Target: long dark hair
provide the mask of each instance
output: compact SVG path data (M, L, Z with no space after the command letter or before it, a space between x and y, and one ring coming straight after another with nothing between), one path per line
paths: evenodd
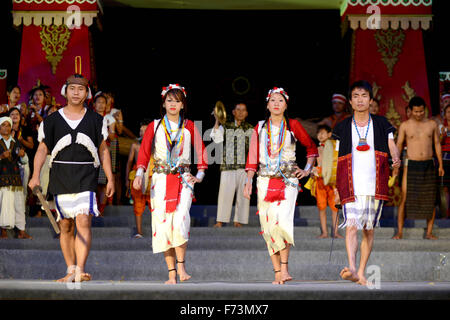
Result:
M187 112L187 100L185 95L183 91L179 89L171 89L173 90L169 90L164 96L163 95L161 100L160 111L161 119L156 127L151 146L151 154L155 153L154 152L155 144L155 139L157 131L166 113L166 109L164 107L164 103L169 95L182 102L183 106L180 112L181 122L180 120L178 130L180 130L185 120L185 116ZM175 144L175 140L174 142L173 140L169 151L171 152Z

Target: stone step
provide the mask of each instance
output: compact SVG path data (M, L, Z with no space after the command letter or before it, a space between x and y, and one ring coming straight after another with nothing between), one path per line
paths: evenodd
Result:
M132 206L126 206L107 206L104 213L104 218L97 218L93 219L93 227L112 227L131 226L135 224L135 219ZM192 205L190 212L192 226L213 226L216 222L217 206L213 205ZM299 226L320 226L318 211L317 206L298 206L295 211L294 218L294 225ZM384 207L380 222L380 227L397 227L396 215L397 207ZM27 218L27 227L33 227L45 226L49 224L45 216L42 218ZM259 226L259 216L256 214L257 210L257 206L251 206L249 214L249 226ZM413 220L405 219L405 228L416 227L426 228L426 220ZM435 219L435 227L450 228L450 219ZM143 215L143 225L151 225L151 214L147 207ZM331 211L327 207L327 225L331 227ZM231 217L233 220L234 214L232 211ZM342 222L342 213L340 218Z
M262 236L254 235L253 237L245 236L216 236L212 237L198 236L192 236L188 243L189 250L220 250L224 249L231 250L235 249L240 251L255 250L266 250L266 245ZM373 247L373 251L403 251L418 252L423 251L436 252L447 251L450 247L450 240L435 240L409 239L405 240L379 239L375 239ZM92 250L108 250L112 251L129 250L151 250L151 241L149 237L142 239L133 239L129 237L116 237L112 238L104 237L98 238L94 234L91 246ZM2 241L0 248L5 249L13 249L54 250L58 250L60 245L58 239L45 238L47 239L35 240L10 239ZM331 239L319 239L299 237L294 238L295 243L294 252L306 250L329 251L331 246ZM338 251L345 251L345 243L344 239L335 239L333 242L333 250Z
M142 314L155 309L164 310L166 318L171 319L187 318L192 319L206 318L211 315L202 311L196 312L197 316L190 312L190 316L181 312L190 306L196 306L207 307L214 310L210 319L219 319L232 317L242 313L239 308L241 304L237 300L249 301L244 307L253 311L254 318L275 318L271 315L285 316L297 311L301 302L303 312L317 312L316 303L312 304L304 303L303 300L358 300L357 305L371 308L374 300L447 300L450 295L450 282L422 281L386 281L382 280L378 287L367 288L348 281L329 281L293 280L282 286L275 286L271 284L272 279L264 281L200 281L194 278L187 282L174 286L168 286L164 284L165 278L154 281L143 280L135 281L95 280L95 274L93 280L88 282L65 284L49 280L0 280L0 299L9 300L70 300L74 301L83 300L142 300ZM401 308L402 315L407 317L412 316L421 308L420 304L415 308ZM104 312L102 308L97 308L100 318ZM328 308L330 315L335 313L335 309ZM29 313L36 313L35 309L28 308ZM224 302L230 306L224 308Z
M198 281L271 281L273 277L272 267L267 252L261 251L253 251L245 252L234 250L220 250L212 251L198 250L188 252L186 258L186 267L189 273ZM116 251L112 252L92 250L86 265L86 271L92 273L95 280L150 280L161 281L167 279L167 271L162 254L155 255L148 251ZM450 281L450 266L442 262L442 253L423 252L414 254L401 252L373 252L368 262L368 271L378 270L382 281ZM0 250L0 274L2 279L56 279L64 275L66 267L61 253L56 250L42 250L38 251L22 250ZM297 280L339 280L339 272L346 263L346 252L335 252L332 257L331 263L328 263L328 252L303 251L291 255L289 262L289 269L292 276ZM447 257L450 252L444 252Z
M128 213L121 215L116 215L101 217L94 217L92 220L92 225L94 228L99 227L131 227L135 225L135 218L133 213L128 212ZM196 227L212 227L216 222L216 217L193 215L191 213L191 226ZM320 227L320 220L317 218L302 218L296 217L294 220L294 226L309 226ZM27 217L26 227L45 227L51 225L46 217L38 218L34 218ZM426 220L410 220L406 219L404 225L405 229L412 228L426 228ZM382 219L380 222L380 228L397 228L397 223L396 219ZM450 228L450 219L435 219L434 228ZM259 216L255 215L249 217L249 223L245 226L254 227L260 227ZM148 214L144 213L142 224L145 226L151 226L151 218L149 212ZM327 219L327 226L330 227L332 223L330 215ZM338 223L342 223L342 215L338 222ZM225 226L234 224L233 223L225 224Z
M191 237L215 237L219 236L228 237L244 236L251 237L258 235L261 229L260 227L251 227L247 226L240 228L231 227L214 228L208 227L191 227ZM100 238L106 237L111 238L128 238L133 236L136 232L135 225L134 224L124 227L92 227L93 237ZM33 240L50 239L54 238L55 234L49 225L42 227L27 227L27 232L33 236ZM304 226L306 227L294 227L294 236L303 239L315 239L320 233L320 227ZM423 228L405 228L403 235L404 239L422 239L427 231ZM395 233L397 229L385 227L375 229L375 239L385 238L390 240ZM434 228L433 234L441 240L450 239L450 228ZM144 225L143 228L144 235L150 236L151 232L151 225ZM338 231L345 236L345 230ZM331 228L328 228L328 233L331 234Z

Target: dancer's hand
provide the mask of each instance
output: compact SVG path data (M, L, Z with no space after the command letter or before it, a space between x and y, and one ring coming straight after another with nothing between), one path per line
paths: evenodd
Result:
M396 169L400 168L401 162L402 161L398 158L393 158L392 161L393 164L392 165L393 168Z
M248 199L249 201L250 199L250 197L252 193L252 184L251 180L249 181L245 184L243 192L244 192L244 197Z
M195 183L199 183L202 181L200 180L191 174L190 173L186 175L186 179L189 184L194 185Z
M142 188L142 176L136 176L133 182L133 188L137 190L141 190Z
M311 170L306 171L299 168L297 168L297 169L294 173L294 174L299 180L310 175L311 171Z
M438 172L440 177L443 177L445 173L443 167L441 166L439 166Z
M106 186L106 192L105 194L107 198L108 198L112 197L115 191L114 182L115 181L108 181L107 185Z
M36 177L32 177L30 180L28 185L31 190L33 190L36 186L40 186L40 181L39 177L35 178Z

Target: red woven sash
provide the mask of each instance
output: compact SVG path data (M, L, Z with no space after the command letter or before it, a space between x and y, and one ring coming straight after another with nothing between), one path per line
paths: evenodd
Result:
M166 179L166 193L165 197L166 205L166 213L171 213L175 211L180 200L181 188L182 188L181 179L178 173L174 174L167 174Z
M269 202L274 202L278 201L285 200L285 189L286 185L282 179L270 178L268 186L266 195L264 199L264 201Z

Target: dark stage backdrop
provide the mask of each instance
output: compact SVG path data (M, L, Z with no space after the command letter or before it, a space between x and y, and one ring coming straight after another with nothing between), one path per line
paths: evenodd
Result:
M248 121L253 124L264 118L265 98L268 90L274 86L283 86L290 96L289 116L306 119L324 117L331 113L331 96L336 90L345 92L347 88L348 52L345 39L341 38L339 11L227 11L151 10L124 8L106 8L102 20L102 31L93 28L93 39L96 61L98 85L100 90L112 90L116 95L116 106L123 110L126 125L136 133L141 119L146 118L154 119L159 117L161 87L171 83L179 83L186 88L188 96L188 119L203 121L203 131L213 126L212 110L217 100L222 100L230 112L235 101L242 100L248 104L249 116ZM209 168L204 183L196 187L197 204L216 204L220 173L216 164ZM300 196L300 203L315 204L306 189ZM304 151L299 149L299 165L305 165Z

